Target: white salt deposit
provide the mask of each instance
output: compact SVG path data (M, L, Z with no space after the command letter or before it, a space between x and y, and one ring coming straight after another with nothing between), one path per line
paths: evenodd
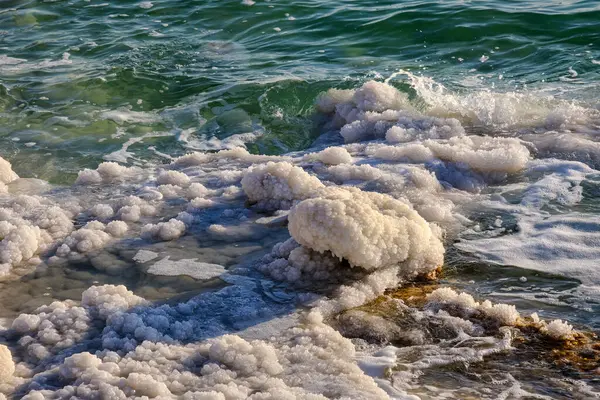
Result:
M330 165L347 164L352 163L352 158L349 152L345 148L339 147L329 147L319 152L313 154L309 154L305 157L308 159L314 159Z
M387 142L394 143L410 142L415 140L436 139L448 139L452 137L465 135L464 129L459 121L453 118L446 119L426 117L419 118L401 117L385 134L385 138Z
M366 192L355 189L341 190L322 190L318 197L302 201L293 207L289 215L289 227L290 233L298 243L320 252L329 251L338 257L348 260L352 266L356 266L369 270L396 265L405 261L407 276L430 271L441 265L443 261L443 248L439 236L439 230L431 226L406 204L383 194Z
M261 208L277 210L278 209L290 208L294 201L310 197L315 190L324 187L318 178L310 175L301 168L295 166L288 162L282 162L278 163L270 162L266 164L251 168L244 176L241 182L242 187L249 200L258 204Z
M142 237L149 239L154 239L166 241L175 239L183 235L185 232L186 227L184 222L176 219L171 219L166 222L160 222L157 224L148 224L143 227L141 233Z
M486 173L514 173L524 169L531 155L528 150L518 139L502 138L493 138L474 136L452 138L447 142L439 142L428 140L423 144L430 149L436 157L443 160L466 164L474 170Z
M75 183L84 185L117 182L125 180L140 173L139 169L135 167L129 168L118 164L114 162L104 162L99 165L96 170L86 169L79 172L78 177Z
M0 182L4 184L6 184L18 179L18 175L13 171L10 163L1 157L0 158Z
M427 147L421 144L406 144L408 145L396 146L387 146L385 145L373 146L367 149L367 153L378 159L389 161L400 161L422 163L435 159L434 153Z
M157 178L157 182L162 185L170 184L171 185L185 187L189 186L190 182L190 178L182 172L176 171L163 171L159 173Z
M91 214L96 217L103 219L107 219L112 217L114 215L114 211L112 207L110 205L104 204L97 204L90 209Z
M195 306L193 302L157 308L166 314L145 315L143 300L120 287L104 286L91 288L84 293L81 307L68 303L55 303L48 307L41 307L36 313L40 318L33 323L27 322L24 314L14 325L14 331L27 332L32 339L21 343L31 360L44 356L49 357L68 346L68 342L56 340L53 336L60 332L70 340L83 339L84 329L92 321L106 321L108 325L102 334L104 350L93 354L85 351L58 360L58 372L65 385L61 390L37 388L29 393L29 399L41 395L47 398L54 398L66 393L84 395L94 393L121 398L133 398L141 394L154 397L158 395L168 398L202 398L208 394L209 398L290 398L327 399L321 394L326 390L331 397L376 399L385 397L385 392L379 389L371 377L365 375L353 361L355 350L351 342L323 322L317 314L305 320L301 326L286 329L277 336L266 340L247 340L235 335L225 335L184 345L162 335L171 329L168 314L191 315ZM185 368L190 357L198 357L198 373L193 373ZM193 332L192 326L184 322L175 327L179 335ZM66 332L65 328L74 321L75 325ZM143 306L137 309L125 310L133 306ZM147 369L149 359L154 366ZM332 387L331 381L339 383Z
M15 367L10 350L4 345L0 344L0 384L4 383L8 383L8 382L12 377L15 371Z
M149 274L165 276L175 276L186 275L198 280L206 280L218 277L225 272L225 268L220 265L201 262L195 259L170 260L169 255L151 265L147 271Z
M125 222L121 221L112 221L107 224L105 228L105 232L116 238L125 236L128 230L128 226Z
M561 340L572 338L574 331L572 325L569 324L561 320L553 320L544 327L543 326L542 331L549 336L554 339Z
M73 229L72 217L75 213L60 208L52 202L37 196L20 195L10 199L0 211L0 275L6 275L11 271L12 267L17 266L31 259L37 254L50 249L53 244L67 236Z
M137 252L133 258L134 261L138 263L144 263L152 260L157 258L158 257L158 253L151 251L142 249Z
M495 321L501 325L511 326L515 325L520 316L514 305L502 304L493 304L487 300L481 303L475 301L471 295L464 293L458 293L449 288L440 288L427 295L428 305L437 309L453 310L458 312L459 316L464 317L469 317L479 313L487 318Z

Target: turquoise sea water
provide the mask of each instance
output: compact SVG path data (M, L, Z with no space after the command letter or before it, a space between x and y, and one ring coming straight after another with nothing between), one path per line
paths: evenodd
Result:
M142 196L147 187L157 188L153 171L194 150L211 153L244 145L252 154L283 155L333 143L343 145L338 117L317 110L318 97L330 89L356 89L368 81L386 82L408 98L409 109L420 115L458 119L467 135L518 139L531 153L526 167L484 175L464 153L454 158L414 163L438 178L441 195L432 201L442 210L448 199L457 204L452 222L435 220L444 230L445 260L440 283L484 299L516 305L523 316L535 313L548 320L562 319L591 334L600 330L600 271L597 266L600 244L600 101L600 2L592 0L286 1L172 0L130 1L0 0L0 154L21 178L38 178L51 184L33 191L61 206L77 199L81 208L71 218L76 230L91 220L89 208L98 203L111 204L116 213L102 220L118 219L117 203L130 194ZM303 288L247 273L257 284L259 295L248 295L241 279L191 279L187 273L158 277L147 272L133 256L142 248L173 259L193 259L231 269L258 259L271 251L273 244L290 236L284 223L245 226L270 213L250 207L248 199L218 191L239 185L243 170L255 163L227 159L185 173L221 196L214 209L198 212L180 192L156 206L156 213L129 223L130 235L92 256L51 263L64 237L37 251L40 263L33 272L0 260L0 343L7 343L21 369L19 384L0 381L0 392L18 398L35 389L45 389L44 399L70 398L56 391L74 383L55 371L66 356L84 351L108 351L105 335L118 336L98 322L70 346L34 363L15 331L1 332L16 316L53 301L78 301L89 285L124 284L140 296L175 306L202 292L210 299L191 318L169 315L171 325L196 317L191 343L248 328L257 323L306 310ZM537 398L599 398L599 369L584 369L546 361L551 350L534 346L514 352L502 352L436 365L421 347L386 364L385 370L359 364L393 398ZM138 181L72 186L81 170L109 161L151 172ZM331 185L356 186L406 199L386 178L334 177L323 167L300 159L293 162ZM142 224L164 222L191 208L199 214L180 239L156 243L139 234ZM400 177L395 160L382 166L358 146L350 150L358 165L372 165ZM397 383L420 357L433 365L417 371L410 384ZM359 333L355 348L371 356L390 343L363 343ZM27 203L16 195L30 190L14 184L0 204ZM509 148L497 148L487 165L517 158ZM480 350L494 347L491 342L472 346L465 340L447 345ZM2 262L19 272L2 281ZM356 142L385 142L381 135ZM347 398L372 398L359 391ZM231 163L229 175L216 175ZM218 229L237 227L231 235ZM10 237L0 229L0 243ZM230 284L230 294L217 291ZM432 348L446 342L436 337ZM319 295L333 289L318 287ZM145 318L153 312L138 311Z
M311 122L312 107L316 94L331 87L352 87L370 77L387 76L399 69L424 74L458 92L484 88L506 91L541 89L566 97L594 102L600 77L597 21L600 11L596 1L461 1L419 2L308 1L292 2L262 1L248 7L237 1L154 1L149 9L137 2L61 1L3 1L0 13L0 107L0 140L4 155L11 155L16 172L24 170L53 182L70 182L74 172L97 164L106 155L121 148L126 141L151 132L163 135L129 146L129 150L144 160L155 157L146 150L150 144L171 154L183 153L180 131L191 129L193 138L224 138L250 129L264 134L252 147L254 151L277 153L305 148L318 134ZM126 109L147 114L130 116L125 122L107 112ZM397 87L410 93L408 85L397 79Z

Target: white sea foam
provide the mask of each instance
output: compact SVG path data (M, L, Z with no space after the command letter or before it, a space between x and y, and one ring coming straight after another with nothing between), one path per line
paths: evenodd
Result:
M471 240L466 240L457 245L460 249L476 254L488 261L505 265L513 265L553 273L559 274L578 279L587 284L600 285L600 275L597 270L597 260L600 255L600 220L597 216L588 214L572 213L558 216L523 218L518 222L518 233L485 239Z
M150 124L155 123L160 121L160 117L154 114L140 111L134 111L130 109L126 108L121 108L123 109L111 110L101 113L100 118L113 121L118 124L134 123L145 124Z
M0 70L6 74L20 74L37 70L43 70L65 66L69 66L74 63L70 58L71 54L65 51L60 58L56 60L46 59L38 62L22 59L10 57L4 55L0 56Z
M0 65L10 65L19 64L27 61L28 60L7 56L3 54L4 55L0 55Z
M463 94L453 92L430 77L418 76L406 71L401 71L396 75L404 75L417 93L428 105L427 113L440 117L455 117L472 124L478 124L498 128L541 127L553 129L564 128L574 125L586 124L592 118L597 117L597 112L575 102L561 100L542 93L538 94L527 92L496 92L489 90L475 90Z
M511 206L499 201L489 203L489 207L501 209L508 207L515 215L517 219L515 232L508 234L502 232L486 237L485 231L467 238L456 245L460 249L475 254L488 261L505 265L511 265L559 274L578 279L589 285L600 285L600 276L597 272L595 260L600 256L598 252L600 221L596 215L574 211L555 214L560 208L577 206L583 199L582 183L590 176L597 175L597 171L582 163L550 159L532 162L525 174L533 179L532 183L521 185L518 190L520 202Z

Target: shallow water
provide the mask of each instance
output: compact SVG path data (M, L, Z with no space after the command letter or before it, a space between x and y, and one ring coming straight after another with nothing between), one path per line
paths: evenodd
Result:
M254 199L241 180L248 170L269 161L289 161L334 188L358 187L361 191L385 193L414 207L428 223L442 227L445 256L439 284L475 295L476 300L513 304L523 317L535 312L544 320L563 319L586 333L600 330L599 216L600 108L597 98L600 82L600 6L597 1L383 1L169 1L4 1L0 6L0 155L21 178L37 178L49 183L23 179L11 182L3 195L0 163L0 203L55 236L21 261L0 261L0 327L9 328L14 318L53 301L81 300L82 293L92 285L121 284L154 304L136 310L137 300L124 300L111 310L128 311L150 321L163 310L184 334L173 343L173 333L151 321L147 324L161 334L130 333L93 313L70 347L33 335L49 350L47 355L10 330L0 334L19 366L12 382L0 382L0 392L18 398L37 389L47 398L65 398L58 388L77 386L66 373L53 371L69 355L90 351L112 363L109 348L125 359L132 343L196 344L230 333L266 341L272 335L283 342L271 341L281 360L288 360L283 330L295 325L301 313L319 304L315 296L327 296L335 303L339 285L359 285L366 273L349 249L327 248L347 264L316 258L316 269L334 262L329 278L293 279L261 264L275 244L295 235L277 211L319 195L297 192L289 198ZM413 364L428 357L416 342L379 361L369 358L389 344L354 338L357 355L344 361L348 372L357 364L373 378L362 392L345 380L325 397L382 398L377 385L393 398L565 398L600 397L598 370L558 367L544 358L552 352L542 346L531 351L545 361L531 364L500 344L501 332L467 333L483 342L465 348L501 351L423 369ZM94 242L90 251L80 249L62 257L59 248L71 233L92 220L126 220L129 232ZM285 361L282 378L297 397L321 392L336 376L291 371ZM194 164L169 164L190 151L212 152L243 146L252 153L290 157L270 159L223 155ZM139 169L124 170L95 181L78 178L78 173L108 160ZM36 216L51 205L61 206L72 226L62 235ZM304 155L331 146L345 146L353 159L338 166ZM169 261L188 260L171 269L192 268L192 275L158 276L147 270L160 259ZM173 217L185 222L184 233L144 233L144 225L165 222ZM188 194L188 181L159 177L162 169L179 171L204 187L199 194ZM357 90L352 101L331 93L325 102L322 94L330 89L358 89L374 80L390 85ZM135 220L117 210L137 204L154 208ZM200 263L218 264L228 270L219 280L200 276L210 268ZM96 204L109 204L115 213L103 217L90 211ZM464 346L445 337L434 337L430 346ZM231 400L268 391L255 388L223 397ZM17 195L40 195L42 205L34 206ZM146 261L135 260L139 250L153 251L156 256ZM183 398L183 388L169 387L172 398ZM123 396L148 394L144 388L133 388ZM197 385L205 392L216 387L212 380ZM185 303L197 311L195 317L180 311ZM71 335L56 319L58 337ZM394 368L410 370L414 375L393 375ZM481 143L465 143L463 136L483 138ZM372 289L365 303L384 292ZM177 381L162 371L158 380ZM397 150L418 144L401 157ZM416 272L429 272L418 259ZM128 204L128 195L144 198ZM90 328L108 325L102 334ZM322 251L315 242L304 247ZM194 199L209 199L212 203L194 203ZM388 134L392 124L402 129ZM11 238L0 229L5 244Z
M370 77L387 76L401 68L424 74L458 92L486 89L534 91L593 101L599 77L596 22L600 11L594 1L518 2L378 2L377 6L367 2L260 2L248 7L236 1L214 2L152 2L152 8L144 8L137 2L120 3L77 1L4 1L0 18L2 55L0 70L2 74L0 135L4 155L10 155L15 168L54 182L69 182L78 169L94 166L129 141L151 133L149 137L128 147L131 161L163 160L148 149L149 145L170 155L183 153L182 132L192 129L192 141L202 148L211 137L223 139L234 134L252 132L264 135L251 147L256 151L276 153L305 148L317 134L309 118L315 95L331 87L352 87ZM410 88L399 79L398 85L408 92Z

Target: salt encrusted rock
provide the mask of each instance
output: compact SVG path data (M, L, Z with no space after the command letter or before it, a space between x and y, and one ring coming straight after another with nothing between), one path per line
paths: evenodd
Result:
M324 187L319 179L309 174L302 169L288 162L280 162L278 163L270 162L266 164L259 165L248 170L244 176L241 182L243 190L251 202L257 203L262 208L275 210L280 209L289 208L295 200L303 199L311 196L315 190Z
M387 195L370 192L364 192L355 188L329 188L320 192L319 196L299 202L289 213L289 231L296 241L304 246L320 252L329 251L336 256L347 260L351 265L370 270L403 264L402 272L408 276L429 272L442 264L444 251L438 228L433 228L408 205Z
M557 319L552 321L546 325L542 327L541 331L545 334L552 338L556 340L567 340L572 338L575 332L573 326L562 320Z
M475 301L473 297L466 293L458 293L450 288L438 288L427 296L428 305L435 308L446 309L450 308L455 311L462 317L468 318L478 313L504 326L515 326L520 316L514 305L502 304L493 304L487 300L481 303Z

